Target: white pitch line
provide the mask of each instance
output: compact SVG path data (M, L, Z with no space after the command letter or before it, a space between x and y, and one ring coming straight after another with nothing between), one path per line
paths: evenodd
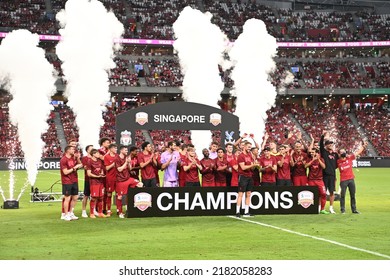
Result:
M370 254L388 259L390 259L390 256L376 252L363 249L338 242L326 239L319 237L313 236L306 234L286 229L271 225L246 219L239 218L232 216L228 217L232 218L246 222L255 224L275 229L294 234L305 237L307 237L321 241L327 242L336 245L347 248L352 250L359 251Z

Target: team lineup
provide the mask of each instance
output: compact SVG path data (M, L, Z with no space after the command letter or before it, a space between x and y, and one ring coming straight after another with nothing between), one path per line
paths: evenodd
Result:
M202 150L203 159L199 159L193 144L184 144L179 141L168 141L160 150L149 142L143 142L140 147L118 146L109 139L104 137L99 140L100 149L95 149L92 144L85 147L85 156L82 157L76 140L70 141L60 162L60 168L63 198L61 219L68 221L79 219L74 213L79 193L77 170L84 169L84 196L82 202L82 218L104 218L112 216L112 203L115 198L116 212L119 218L125 218L127 188L180 187L236 187L238 194L236 208L236 217L241 217L242 202L245 193L244 217L253 217L249 210L253 187L310 186L318 188L319 194L319 214L335 214L334 202L336 187L336 169L339 169L340 201L340 210L342 214L346 212L345 197L347 189L349 190L351 212L359 215L356 205L356 187L351 163L367 148L367 142L362 142L357 151L349 153L343 148L336 149L328 131L324 131L318 142L311 136L311 142L308 146L299 134L287 137L284 143L276 143L266 134L260 148L252 134L243 134L235 143L228 143L222 148L218 142L211 142L210 147ZM329 211L324 210L329 192ZM163 179L160 183L159 171L163 172ZM86 213L89 200L89 215Z

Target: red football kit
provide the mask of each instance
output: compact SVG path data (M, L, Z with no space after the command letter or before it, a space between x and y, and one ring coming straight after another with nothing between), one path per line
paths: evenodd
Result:
M226 169L218 171L217 169L221 167L228 167L228 163L226 159L224 157L221 161L218 157L217 159L216 157L215 162L216 167L215 172L215 186L224 187L226 186L226 177L227 171Z
M90 177L90 185L91 197L103 197L104 193L103 182L104 177L100 178L94 178ZM88 163L87 168L87 170L90 170L93 175L99 175L103 173L104 167L101 160L97 159L97 160L90 159Z
M341 158L337 160L337 165L339 169L340 173L340 181L345 181L354 179L355 177L353 173L352 167L353 165L352 161L356 159L355 154L354 156L353 154L348 156L344 159Z
M63 169L72 169L77 163L75 158L73 157L67 158L69 157L63 156L60 161L60 166L61 172L60 170L61 177L61 181L63 185L70 185L76 182L77 182L77 171L73 172L69 173L71 174L66 175L63 173Z
M323 169L320 165L318 159L317 159L313 161L313 163L309 166L308 185L311 186L317 186L319 191L320 199L321 210L325 209L326 199L326 192L325 185L323 181ZM323 162L323 158L321 161Z
M238 171L236 171L233 167L234 165L238 165L237 160L238 159L234 156L229 162L229 167L231 168L232 174L231 182L231 186L237 187L238 185Z
M117 170L115 167L115 163L114 166L109 170L107 171L106 169L106 192L111 192L111 193L115 191L116 176ZM111 156L110 153L107 153L104 157L104 163L105 167L106 167L116 162L116 157L119 155L114 154L114 156Z
M269 167L262 171L262 175L261 182L268 183L275 183L276 181L276 174L274 170L270 167ZM277 162L275 156L271 156L268 158L267 159L264 155L263 157L261 157L259 162L261 167L263 168L266 166L270 165L272 166L277 165Z
M127 165L126 168L124 168L120 173L117 169L116 177L117 181L116 186L116 193L120 195L126 195L128 191L128 187L135 188L139 181L135 179L130 176L130 171ZM122 166L123 166L126 161L126 157L122 158L118 155L115 162L115 167L116 169Z
M192 164L189 170L186 171L186 182L200 182L199 179L198 167L194 164ZM187 157L184 163L184 166L187 166L191 164L192 163L190 159L188 158ZM200 161L197 159L195 159L196 163L200 165Z
M215 165L215 161L209 158L207 159L203 158L200 162L202 166L202 172L201 170L202 178L202 187L211 187L215 186L215 177L214 173Z
M277 179L282 180L289 180L291 179L290 164L291 156L287 154L286 154L284 158L284 161L283 158L283 156L281 155L276 156L277 162L282 161L283 160L283 166L281 168L278 164L277 169Z
M243 176L251 178L253 173L251 169L249 168L245 170L242 170L240 163L243 163L247 166L252 165L253 159L251 154L248 154L242 153L238 156L237 160L238 166L238 174Z
M155 169L153 165L153 161L152 161L147 165L143 167L145 168L141 168L141 176L142 180L146 180L156 178L155 171ZM139 164L144 163L150 160L154 155L150 153L144 154L144 152L139 152L137 158L138 156L138 160Z
M307 177L305 165L305 162L308 162L308 158L306 153L302 152L300 154L296 153L294 153L292 157L295 164L292 168L292 177L293 185L296 186L303 186L307 185Z

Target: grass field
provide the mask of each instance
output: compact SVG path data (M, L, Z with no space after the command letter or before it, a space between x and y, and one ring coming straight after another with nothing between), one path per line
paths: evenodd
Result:
M390 198L389 169L355 169L357 188L357 205L361 215L351 214L349 207L349 194L347 193L347 213L331 215L259 215L249 220L222 216L214 217L188 217L119 219L117 216L105 219L82 219L70 222L60 220L61 207L60 202L30 203L29 188L20 200L20 209L0 209L0 260L116 260L120 259L127 260L254 260L381 260L390 259ZM58 171L41 171L35 185L42 191L47 189L60 178ZM26 173L22 171L15 171L15 197L17 197L26 179ZM9 197L9 172L1 171L0 176L0 183L7 198ZM81 202L76 207L76 214L81 215ZM60 185L56 184L54 189L60 192ZM339 202L335 202L336 211L339 207Z

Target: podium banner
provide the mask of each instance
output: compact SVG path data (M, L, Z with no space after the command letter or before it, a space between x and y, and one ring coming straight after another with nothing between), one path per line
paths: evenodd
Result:
M128 188L128 198L127 218L142 217L204 216L235 215L236 211L236 203L238 195L236 187L183 187L167 188L162 187L158 188ZM302 187L255 187L252 193L251 197L250 214L318 214L319 197L317 187L304 186ZM243 200L245 203L245 194Z

